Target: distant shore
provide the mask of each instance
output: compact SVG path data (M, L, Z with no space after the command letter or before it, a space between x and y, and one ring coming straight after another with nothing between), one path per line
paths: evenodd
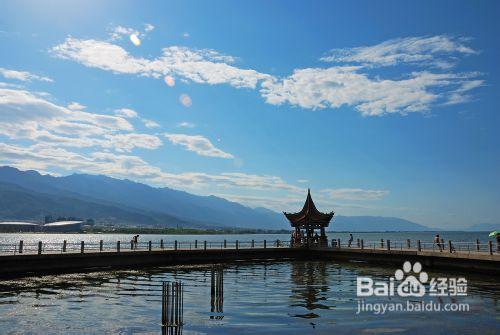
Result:
M186 228L160 228L138 227L111 227L96 226L92 227L85 227L82 231L52 232L27 232L5 231L1 233L32 234L60 234L64 233L87 234L147 234L170 235L225 235L248 234L289 234L290 230L274 230L252 229L208 229Z
M63 233L84 234L142 234L171 235L242 235L246 234L250 235L255 234L290 234L292 230L284 229L276 230L235 228L217 229L187 228L165 228L143 227L116 227L96 226L92 227L86 226L82 231L52 232L39 232L1 231L0 233L31 234L59 234ZM430 230L426 231L358 231L352 230L354 231L327 231L327 234L336 234L351 233L355 234L374 233L433 233L456 232L472 233L473 232L459 230L455 231ZM489 231L482 231L482 232L487 233ZM476 230L475 233L481 232Z

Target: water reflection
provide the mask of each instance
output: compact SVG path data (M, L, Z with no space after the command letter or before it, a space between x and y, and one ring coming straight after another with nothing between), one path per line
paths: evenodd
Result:
M224 291L223 289L224 285L223 268L219 266L220 267L213 267L211 270L211 299L210 297L211 310L210 319L222 320L224 318L223 311Z
M293 307L302 307L312 312L301 314L295 314L294 317L298 317L310 319L319 317L319 315L311 311L318 309L329 309L327 302L327 294L329 291L327 266L326 262L292 262L291 276L291 280L293 284L291 291L292 295L291 296L292 300L298 302L290 304Z

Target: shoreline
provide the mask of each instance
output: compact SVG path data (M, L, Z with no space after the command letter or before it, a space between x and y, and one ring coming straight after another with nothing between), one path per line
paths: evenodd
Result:
M88 234L101 234L105 235L120 234L162 235L248 235L271 234L291 234L291 230L284 229L280 230L244 229L207 229L207 230L192 228L156 228L132 227L130 228L118 228L113 230L103 229L96 229L81 231L76 231L58 232L52 231L48 232L34 231L8 231L0 232L0 234L37 234L41 235L74 234L79 234L83 235ZM348 233L357 234L372 234L395 233L476 233L481 233L488 234L490 231L477 231L449 230L445 231L441 230L415 231L398 231L387 230L385 231L327 231L326 234L344 234Z

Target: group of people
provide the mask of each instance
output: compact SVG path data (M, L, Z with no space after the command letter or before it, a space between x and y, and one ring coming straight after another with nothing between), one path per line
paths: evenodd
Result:
M307 240L311 241L316 244L319 244L321 239L319 234L315 232L314 236L304 236L300 230L294 230L291 235L291 240L292 244L298 244L307 243Z
M302 234L300 230L293 230L291 238L292 244L298 244L302 243Z

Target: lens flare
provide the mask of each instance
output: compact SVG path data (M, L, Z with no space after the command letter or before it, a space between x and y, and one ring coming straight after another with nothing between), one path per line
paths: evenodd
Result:
M135 46L139 46L141 45L141 41L137 35L135 34L131 34L130 36L130 40Z
M169 76L165 76L164 79L165 83L170 87L173 87L175 84L175 79L173 77Z
M192 100L187 94L183 94L179 97L179 101L186 107L190 107L192 104Z

